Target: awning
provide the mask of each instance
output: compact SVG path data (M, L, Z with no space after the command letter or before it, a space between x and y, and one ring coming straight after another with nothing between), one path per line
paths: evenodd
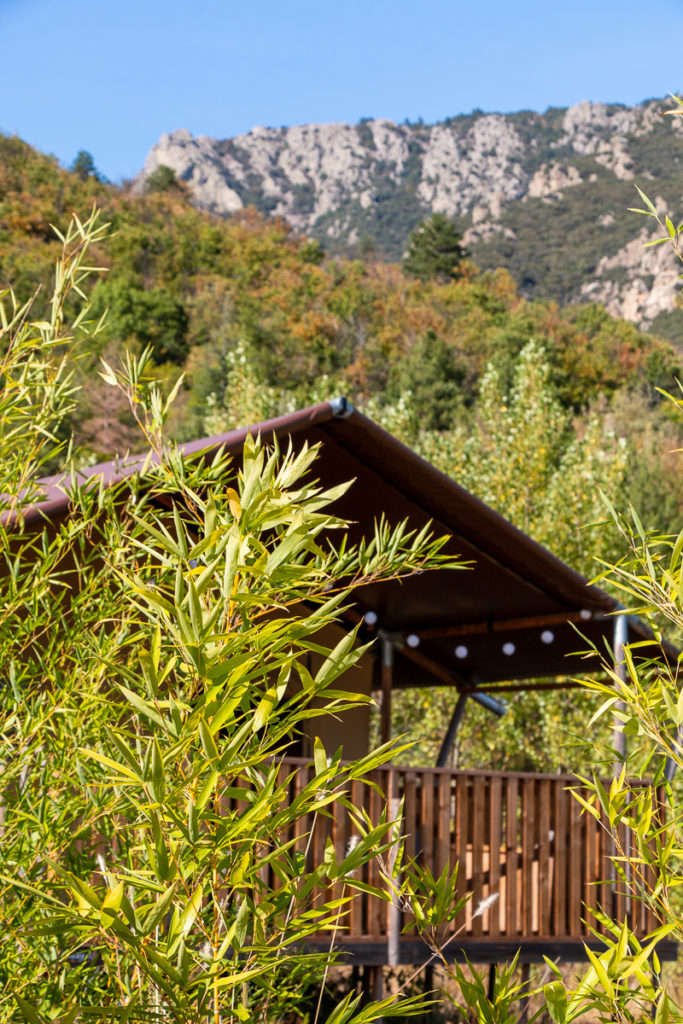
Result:
M352 522L350 541L369 534L382 513L393 525L404 519L418 531L430 519L435 533L449 535L448 551L473 564L467 571L435 570L403 580L373 584L355 592L357 615L365 618L365 631L389 634L395 643L394 686L449 684L463 688L515 681L531 688L535 681L586 674L598 668L598 659L585 657L590 641L609 657L617 602L349 404L345 399L336 399L278 418L180 446L185 455L210 454L222 446L239 458L246 434L276 435L282 445L290 436L294 445L322 443L322 451L313 471L325 488L352 478L353 485L331 510ZM66 517L69 505L63 477L43 480L44 500L24 513L27 526ZM92 466L81 475L113 486L141 470L144 456ZM629 640L649 640L646 626L629 616Z

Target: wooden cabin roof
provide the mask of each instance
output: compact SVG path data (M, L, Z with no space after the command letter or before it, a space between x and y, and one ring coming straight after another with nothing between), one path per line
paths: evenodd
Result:
M395 643L394 687L447 683L458 687L499 688L494 685L518 680L518 686L533 688L534 681L588 673L599 665L596 657L585 659L589 640L606 653L612 645L614 616L618 603L344 400L337 399L257 424L180 446L186 456L225 448L238 458L247 432L275 435L284 443L290 436L294 445L323 443L315 473L325 487L353 478L353 487L334 505L334 513L352 521L350 540L371 533L374 521L384 513L393 525L406 518L416 530L431 519L435 534L449 534L448 550L474 564L466 571L437 570L396 582L378 583L359 589L355 595L358 615L376 614L376 624L363 626L369 634L381 630L392 635ZM43 480L44 499L24 513L27 526L68 515L68 499L62 479L55 477ZM82 474L113 486L141 470L145 456L98 464ZM629 617L629 640L649 639L645 625Z

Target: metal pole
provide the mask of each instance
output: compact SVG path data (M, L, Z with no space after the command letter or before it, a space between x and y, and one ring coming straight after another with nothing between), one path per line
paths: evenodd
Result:
M621 684L626 682L626 667L624 657L624 649L628 641L628 615L620 614L615 617L614 632L614 663L615 673ZM618 760L615 767L617 774L626 758L626 738L619 720L615 715L614 721L613 744ZM620 699L616 705L616 711L623 711L624 705Z
M619 683L626 683L626 667L624 655L624 649L628 641L628 615L621 614L616 617L614 627L614 662L615 672ZM625 903L626 917L632 928L631 913L631 869L629 859L631 852L630 834L627 829L623 839L623 853L625 860L623 867L626 882ZM614 718L613 745L617 758L614 768L615 776L619 773L626 759L626 737L623 729L623 725L615 714ZM612 873L612 898L614 902L611 915L615 917L618 882L615 862L613 862ZM623 700L618 700L614 711L623 711L625 707ZM618 853L616 839L611 842L612 854L615 858Z
M446 767L457 733L463 718L468 695L467 693L460 693L452 715L437 758L436 767Z
M396 895L392 890L391 894L391 901L388 908L387 957L387 964L391 967L398 966L400 962L401 911ZM397 822L400 805L398 794L398 782L395 770L390 767L388 784L389 812L391 821ZM390 837L392 842L388 855L389 873L391 882L398 888L399 881L395 874L395 867L401 828L400 823L396 823L392 828Z
M669 782L673 781L677 768L677 761L673 758L667 757L665 762L664 777L665 781ZM680 726L679 726L676 732L675 743L676 749L680 748L683 732Z
M386 743L390 741L392 733L391 715L392 707L393 663L393 646L391 640L385 635L381 635L382 653L381 683L382 689L381 724L381 742Z

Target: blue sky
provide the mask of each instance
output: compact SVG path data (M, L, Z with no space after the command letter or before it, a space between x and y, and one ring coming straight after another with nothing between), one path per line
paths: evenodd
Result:
M584 99L630 103L678 90L676 50L683 33L682 0L650 0L647 5L629 0L574 0L570 3L439 0L348 0L332 3L327 0L116 0L0 0L3 87L0 102L0 130L17 135L69 165L80 148L91 152L99 169L114 181L133 176L143 164L147 151L162 133L183 126L195 134L229 137L255 126L331 121L356 121L363 116L432 121L476 109L508 111L570 105Z

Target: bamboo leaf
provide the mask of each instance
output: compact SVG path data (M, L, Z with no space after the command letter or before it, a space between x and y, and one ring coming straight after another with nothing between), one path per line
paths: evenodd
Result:
M123 685L118 684L118 688L131 706L147 719L163 729L165 729L165 723L154 704L145 700Z
M315 737L314 744L314 763L316 775L321 775L327 771L327 758L324 746L321 740L317 737Z
M204 886L200 883L196 888L190 900L187 904L180 917L178 927L178 932L181 938L185 937L189 931L201 909L204 891Z
M172 903L175 892L175 883L172 883L158 898L156 902L142 924L140 930L143 935L147 935L151 933L162 920Z
M208 758L213 761L218 760L220 755L212 734L211 730L203 718L200 718L198 725L201 743L204 750Z
M30 1003L17 993L14 993L14 998L20 1010L27 1021L31 1024L47 1024L47 1021Z
M82 750L81 751L84 757L94 760L101 764L114 770L131 781L142 785L143 781L141 777L124 765L117 762L105 755L93 750Z

